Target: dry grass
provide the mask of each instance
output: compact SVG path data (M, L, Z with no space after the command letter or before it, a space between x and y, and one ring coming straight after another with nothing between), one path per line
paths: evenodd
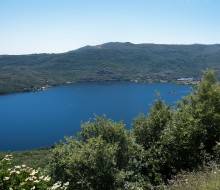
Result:
M220 165L218 165L213 163L209 165L211 166L206 167L203 171L197 172L183 173L175 177L175 179L171 180L169 185L167 186L162 186L158 189L163 190L220 190Z

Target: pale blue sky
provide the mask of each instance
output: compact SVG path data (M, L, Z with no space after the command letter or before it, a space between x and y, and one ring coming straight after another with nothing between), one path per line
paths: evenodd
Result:
M55 53L73 50L86 45L95 45L113 41L141 43L178 44L191 44L195 43L210 44L220 43L220 0L0 0L0 54L18 54L41 53Z

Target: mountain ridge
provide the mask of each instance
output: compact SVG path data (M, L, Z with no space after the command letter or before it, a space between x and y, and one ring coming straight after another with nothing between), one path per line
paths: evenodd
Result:
M3 94L15 92L36 90L44 86L51 86L84 81L100 81L135 80L147 82L164 80L169 81L184 77L191 77L197 80L201 77L202 71L208 67L216 70L216 76L220 79L220 44L209 45L203 44L182 45L176 44L172 45L168 44L153 44L151 43L135 44L128 42L110 42L93 46L85 46L81 48L63 53L41 54L13 55L0 55L0 93Z

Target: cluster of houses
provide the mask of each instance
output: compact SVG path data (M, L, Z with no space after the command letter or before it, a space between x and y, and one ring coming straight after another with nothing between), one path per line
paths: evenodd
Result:
M176 80L179 81L186 81L190 82L193 81L193 78L180 78Z

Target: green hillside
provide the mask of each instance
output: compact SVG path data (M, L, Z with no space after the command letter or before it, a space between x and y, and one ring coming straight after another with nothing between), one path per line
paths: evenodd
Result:
M151 81L168 80L168 81L183 77L192 77L197 80L201 75L201 71L208 67L215 69L217 78L220 78L220 45L201 45L197 44L191 45L174 45L140 44L112 42L96 46L88 46L69 52L57 54L42 54L20 55L0 55L0 94L15 92L36 90L43 86L48 86L85 81L127 80Z

